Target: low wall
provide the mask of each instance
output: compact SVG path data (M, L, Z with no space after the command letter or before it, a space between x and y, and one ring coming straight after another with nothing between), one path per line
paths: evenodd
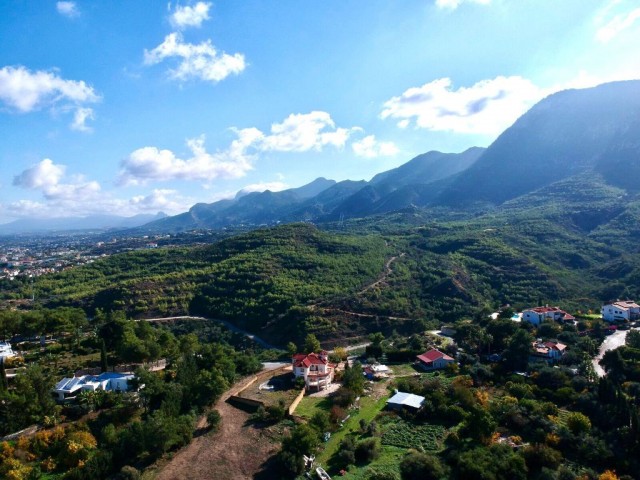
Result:
M31 435L38 431L39 430L39 426L38 425L34 425L22 430L5 436L1 438L0 437L0 441L8 441L17 439L19 437L26 435Z
M260 406L264 407L264 403L261 401L246 398L238 396L231 396L227 399L227 403L228 403L238 408L251 412L255 412Z
M305 393L305 389L303 388L296 398L293 401L288 408L288 415L291 417L294 413L297 407L301 401L304 397Z

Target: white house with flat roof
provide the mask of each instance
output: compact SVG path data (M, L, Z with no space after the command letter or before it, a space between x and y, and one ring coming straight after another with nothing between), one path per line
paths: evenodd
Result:
M56 400L60 402L73 399L82 391L95 391L99 390L119 392L125 392L131 389L130 381L134 379L136 375L129 373L106 372L96 376L92 375L85 375L77 377L68 378L64 378L56 384L52 391Z

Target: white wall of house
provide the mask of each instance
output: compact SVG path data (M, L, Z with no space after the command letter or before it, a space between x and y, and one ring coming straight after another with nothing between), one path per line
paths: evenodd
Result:
M619 320L630 320L630 309L626 309L615 305L610 304L608 305L604 305L601 312L604 320L611 322Z
M540 325L543 321L544 315L533 311L534 310L526 310L522 312L522 320L530 323L536 326Z

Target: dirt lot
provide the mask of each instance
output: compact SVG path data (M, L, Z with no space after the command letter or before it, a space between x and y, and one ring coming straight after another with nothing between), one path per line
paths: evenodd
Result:
M279 445L269 437L269 432L247 425L249 414L226 403L226 399L243 388L247 381L239 383L220 400L216 406L222 417L221 430L214 435L206 434L196 438L186 447L178 452L169 463L165 465L155 478L159 480L206 479L227 480L244 480L252 479L264 469L267 460L278 451ZM206 422L202 419L198 427L203 427Z

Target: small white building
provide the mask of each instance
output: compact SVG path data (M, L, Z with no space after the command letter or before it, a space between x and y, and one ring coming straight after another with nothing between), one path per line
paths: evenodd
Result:
M6 358L10 358L15 356L15 355L9 342L0 342L0 362L4 362Z
M538 327L545 319L561 322L571 322L575 321L575 317L574 317L558 307L553 307L545 306L543 307L539 307L523 310L522 315L522 321L528 322Z
M128 392L131 388L130 381L135 378L135 374L125 373L106 372L96 376L92 375L85 375L77 377L68 378L64 378L54 386L53 391L56 401L62 402L66 400L74 399L81 391L95 391L99 390L119 392Z
M320 390L326 389L332 382L336 366L328 361L328 352L322 351L319 353L301 354L297 354L292 357L292 367L295 378L304 378L307 390L315 389Z
M628 321L640 319L640 306L631 300L627 300L623 301L617 301L603 306L601 310L603 320L610 322L621 321Z
M409 393L403 392L396 392L387 402L387 408L394 410L411 410L416 411L421 409L425 400L425 397Z

